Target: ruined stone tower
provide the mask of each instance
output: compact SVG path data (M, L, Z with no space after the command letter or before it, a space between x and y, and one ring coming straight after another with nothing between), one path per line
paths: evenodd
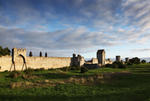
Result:
M24 67L24 65L27 70L26 59L26 49L21 49L13 48L12 51L12 64L10 68L10 72L11 71L13 67L14 70L23 70Z
M125 62L129 62L129 58L127 58L129 57L125 58Z
M102 50L98 50L97 53L98 64L105 65L105 50L103 48Z
M117 62L121 62L121 57L120 56L116 56L116 60Z
M73 54L72 61L71 65L74 66L80 66L84 65L85 62L84 57L83 57L80 55L75 56L77 55L75 54Z
M16 57L17 59L21 54L26 60L26 49L21 49L13 48L12 51L12 61L15 62L16 61Z

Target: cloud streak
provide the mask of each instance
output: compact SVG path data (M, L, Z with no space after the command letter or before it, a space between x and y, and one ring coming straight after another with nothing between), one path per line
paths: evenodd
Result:
M76 49L91 48L99 45L103 46L104 44L105 46L114 45L116 42L114 37L111 37L106 35L101 32L89 32L86 28L82 27L74 29L71 28L62 30L58 30L54 32L42 32L30 31L26 31L23 29L14 29L2 28L1 26L0 31L1 29L0 36L0 44L1 42L3 46L7 46L11 47L11 48L16 46L20 47L24 47L28 48L33 47L49 49L55 50L56 49Z
M132 43L140 44L144 44L149 42L150 35L150 19L149 21L150 15L150 4L149 0L14 0L8 1L4 0L0 0L0 36L1 34L0 41L1 45L11 47L11 48L16 46L20 47L37 48L53 50L66 50L77 49L75 50L82 49L88 49L96 47L100 47L115 46L122 44L123 46L125 43L134 44Z
M133 49L130 51L135 52L145 52L150 51L150 48L145 48L143 49Z

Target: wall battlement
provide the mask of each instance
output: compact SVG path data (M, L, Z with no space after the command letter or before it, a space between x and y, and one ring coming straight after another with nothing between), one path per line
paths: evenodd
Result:
M14 70L21 70L25 69L23 68L25 65L25 68L35 68L33 69L42 68L48 69L51 68L59 68L73 66L83 66L85 64L99 64L97 65L102 66L106 64L110 64L113 62L105 59L105 51L104 49L100 50L97 51L97 58L93 58L90 62L85 62L84 57L83 57L80 55L73 54L73 56L71 57L50 57L38 56L40 57L34 56L27 56L27 50L22 48L13 48L12 51L12 56L4 56L0 57L0 71L3 71L7 70L9 71L12 66L14 66Z
M18 48L13 48L12 51L12 56L6 56L0 57L0 71L10 70L11 67L12 69L12 65L14 65L16 70L22 70L25 63L28 68L35 68L33 69L42 68L46 68L44 69L53 68L59 68L73 66L71 65L75 64L79 66L85 65L84 64L85 62L84 57L83 57L79 55L76 57L33 57L35 56L31 57L27 56L27 51L26 49Z

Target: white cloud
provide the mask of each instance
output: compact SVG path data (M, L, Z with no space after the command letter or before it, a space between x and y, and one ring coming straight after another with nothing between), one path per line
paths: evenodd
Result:
M97 46L109 46L126 43L139 43L139 44L148 42L150 37L150 19L149 21L150 15L150 4L149 0L66 0L38 0L35 4L31 2L33 0L23 0L23 2L19 0L14 0L15 2L11 1L6 3L7 12L2 5L0 9L0 42L3 46L15 47L14 46L47 49L52 49L56 50L61 49L67 49L69 50L74 49L78 50L79 49L96 47ZM39 9L36 5L40 6ZM50 31L51 28L54 31Z
M65 50L76 49L80 49L89 48L97 46L109 45L113 45L116 43L115 38L107 35L101 32L90 32L84 27L79 27L81 28L71 29L73 28L61 30L53 32L48 32L30 31L26 31L22 29L12 29L0 28L1 31L0 32L1 37L0 38L0 43L2 43L2 45L7 46L12 48L16 46L21 47L26 47L26 48L30 47L43 48L53 50L61 49Z

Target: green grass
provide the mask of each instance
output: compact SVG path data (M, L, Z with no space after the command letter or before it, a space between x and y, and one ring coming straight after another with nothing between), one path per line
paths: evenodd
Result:
M27 80L22 78L21 77L12 79L13 78L8 77L9 73L7 72L0 73L0 100L5 101L3 100L12 101L27 101L25 100L32 101L38 101L42 100L51 101L56 101L60 100L67 101L80 101L78 100L85 101L150 101L150 92L149 94L150 88L150 64L140 64L138 65L132 65L125 69L102 68L98 69L90 70L86 73L82 74L79 70L73 71L63 72L59 70L49 70L39 71L33 72L33 75L35 75L39 78L31 79ZM12 82L26 81L35 82L38 80L46 80L44 79L60 81L58 80L64 80L75 75L80 76L86 76L104 73L109 72L120 72L122 71L128 71L132 73L133 74L122 76L118 76L114 78L113 78L108 82L102 84L96 85L90 85L70 84L72 83L64 84L59 84L53 87L52 86L46 87L42 87L22 88L24 87L12 89L8 85Z

